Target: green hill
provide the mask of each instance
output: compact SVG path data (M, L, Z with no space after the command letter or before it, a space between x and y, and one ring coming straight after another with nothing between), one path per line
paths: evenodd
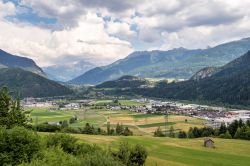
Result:
M96 88L137 88L142 86L146 86L150 83L148 81L142 78L137 77L133 76L124 76L116 80L110 81L108 81L96 86Z
M31 59L14 55L8 53L0 49L0 68L20 68L24 70L32 72L40 75L45 76L45 75L41 68Z
M4 69L0 69L0 87L7 86L13 94L18 94L22 97L41 97L60 96L67 95L73 93L69 89L58 83L47 79L39 75L35 74L31 72L16 68L2 68Z
M137 76L145 78L157 78L162 77L169 78L188 79L198 71L206 67L218 67L222 66L231 61L239 57L249 50L250 50L250 38L246 38L241 40L231 42L219 45L215 47L205 49L189 50L183 48L175 49L167 51L141 51L135 52L131 54L127 57L123 59L117 61L107 66L95 68L74 79L68 82L76 84L99 84L103 82L116 79L124 75L130 75Z

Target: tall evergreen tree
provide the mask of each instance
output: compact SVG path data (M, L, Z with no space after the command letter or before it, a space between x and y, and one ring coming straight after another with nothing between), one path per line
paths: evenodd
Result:
M221 134L225 134L227 130L227 128L225 124L226 123L222 123L219 129L219 136Z
M14 126L26 126L27 119L23 110L20 104L20 100L19 98L15 100L11 98L11 97L7 88L5 87L0 90L0 125L5 126L8 128L12 128Z

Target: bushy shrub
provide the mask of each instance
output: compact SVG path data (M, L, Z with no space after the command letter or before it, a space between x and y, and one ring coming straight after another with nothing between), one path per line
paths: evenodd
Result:
M160 127L158 127L154 133L154 136L157 137L164 137L165 135L162 131Z
M53 147L61 147L63 150L64 151L68 153L76 153L76 147L77 143L76 145L77 139L75 137L65 134L59 134L58 133L54 134L48 135L46 139L47 139L47 146L48 148Z
M114 154L121 162L128 166L140 166L144 165L145 162L147 157L147 151L144 147L139 145L131 146L126 142L122 142L121 144L120 142L119 150L118 152Z
M37 131L44 132L56 132L61 130L61 127L58 125L53 125L45 123L41 124L39 124L35 126L33 126L33 129Z
M31 131L28 130L22 127L15 127L11 129L0 128L0 165L15 165L19 164L23 162L29 162L33 156L39 152L40 148L39 137Z
M64 152L60 147L52 147L54 148L50 148L43 150L39 156L40 157L33 158L33 160L29 163L23 163L19 166L81 166L81 162L78 158L74 156Z
M185 131L180 131L178 135L178 138L187 138L187 135Z
M131 153L129 157L129 160L131 165L140 166L144 165L145 162L147 157L147 152L145 148L143 146L139 145L136 145L132 148Z
M126 166L120 161L115 159L108 151L100 150L99 151L95 151L91 153L86 154L81 160L81 165L84 166Z

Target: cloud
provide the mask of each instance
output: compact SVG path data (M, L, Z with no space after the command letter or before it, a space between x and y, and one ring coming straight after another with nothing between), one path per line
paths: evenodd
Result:
M212 26L187 27L177 32L162 32L161 35L162 36L164 41L163 43L158 49L168 50L169 49L181 47L189 48L190 49L205 48L208 46L216 46L216 45L230 41L237 40L244 38L249 37L250 33L250 29L248 28L250 25L250 18L248 17L243 18L243 19L231 24Z
M203 48L232 40L250 36L250 32L249 28L250 22L250 0L244 0L239 1L231 0L167 0L105 0L45 0L41 1L35 0L21 0L15 5L11 2L7 2L0 0L0 48L5 49L13 53L21 54L32 58L42 65L62 63L72 60L85 59L100 64L107 64L124 57L136 49L147 50L152 48L157 49L169 49L178 47L195 48ZM53 25L35 24L30 20L34 15L45 18L48 18L56 20ZM21 20L17 16L24 13L28 16ZM13 20L8 19L9 15L13 17Z
M205 26L209 29L211 26L214 27L221 25L229 25L239 21L244 17L249 16L249 11L246 7L250 5L248 1L234 3L236 1L208 0L201 1L191 0L184 2L180 0L170 0L167 2L163 0L150 1L146 5L142 5L137 11L142 15L135 17L133 21L137 24L141 32L141 36L139 33L139 38L147 42L154 42L157 40L161 40L161 38L152 36L154 35L157 36L163 32L174 33L178 33L178 31L182 31L185 29L190 28L205 27ZM148 33L144 33L145 30Z
M33 59L40 65L49 65L56 64L59 59L68 56L77 56L81 59L89 59L96 63L106 64L110 62L124 57L128 54L133 51L130 43L119 39L115 37L110 36L105 32L102 18L99 18L96 14L90 13L85 16L81 17L78 23L77 27L62 30L54 31L33 26L33 25L13 23L4 21L0 21L0 27L4 29L4 31L0 31L0 48L4 49L13 53L24 55ZM86 41L84 42L78 42L80 41ZM97 58L100 61L96 61Z
M131 38L136 36L136 32L132 30L131 29L129 24L124 22L117 22L111 21L105 24L107 25L106 30L109 34L118 36L122 38L127 38L125 39Z
M2 18L6 16L15 15L15 10L16 12L15 6L12 2L8 2L4 3L4 2L0 0L0 18Z

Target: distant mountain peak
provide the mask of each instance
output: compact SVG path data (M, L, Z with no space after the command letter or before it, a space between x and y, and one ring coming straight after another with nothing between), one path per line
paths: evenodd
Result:
M70 63L72 62L65 63L58 65L49 66L42 68L49 77L50 78L54 80L61 81L67 81L78 76L87 71L97 66L94 64L85 60L79 60L81 61L77 61Z

